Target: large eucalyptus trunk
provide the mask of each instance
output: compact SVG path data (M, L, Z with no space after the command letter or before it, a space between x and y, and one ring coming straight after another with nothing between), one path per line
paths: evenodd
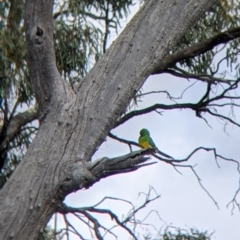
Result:
M97 63L84 80L73 90L61 77L56 67L53 43L53 29L52 18L53 0L26 0L25 20L29 71L39 110L40 128L37 135L24 158L0 193L0 240L13 239L21 240L36 239L40 230L44 227L63 200L67 194L83 188L87 188L104 177L120 172L128 171L147 159L142 156L147 152L137 154L132 161L126 161L124 166L117 164L107 172L102 170L107 168L107 161L101 161L95 165L90 162L92 156L116 122L118 118L124 111L130 101L150 74L161 68L161 63L189 27L207 10L212 6L215 0L148 0L105 54Z

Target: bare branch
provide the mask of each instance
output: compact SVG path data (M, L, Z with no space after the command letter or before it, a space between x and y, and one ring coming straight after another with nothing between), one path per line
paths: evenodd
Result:
M145 222L150 215L154 213L156 214L159 219L159 220L163 222L167 225L167 223L163 220L159 214L159 212L155 210L151 210L141 221L139 219L136 223L136 224L145 225L149 225L151 226L157 231L156 227L152 224L146 224Z
M98 206L102 203L107 200L111 200L124 202L127 203L132 206L133 209L134 207L134 205L132 204L133 203L125 199L113 197L106 196L108 197L105 197L100 201L91 207L95 207Z
M19 99L17 99L12 109L9 119L10 122L14 116L16 111L19 104Z
M20 113L13 117L9 124L7 128L7 133L5 138L2 144L3 147L7 145L14 137L19 131L21 127L32 121L37 119L38 117L37 109L35 108L31 108L24 112Z
M216 201L206 188L204 186L202 183L200 178L194 168L196 166L189 165L185 165L173 164L174 167L183 167L190 168L196 177L200 186L207 194L214 203L219 210L219 208L218 203Z
M67 218L67 217L64 213L63 218L64 216L64 220L67 226L66 230L67 238L69 238L69 233L68 233L70 229L68 228L70 227L74 230L72 232L77 235L80 239L85 239L83 237L77 230L70 222Z
M203 185L200 178L192 165L184 165L178 164L176 163L180 163L188 161L194 154L200 150L211 151L213 151L215 158L216 163L219 168L221 168L220 167L217 161L217 158L224 159L222 160L232 162L236 164L237 164L237 170L240 175L240 163L236 160L224 157L223 156L218 154L215 148L212 148L198 147L189 154L186 158L178 160L177 159L171 160L165 159L160 157L155 154L152 154L154 157L160 160L172 165L176 170L178 173L183 174L176 169L179 167L185 167L190 168L192 172L193 172L197 179L199 184L203 190L204 190L214 203L217 207L219 210L219 207L216 201L209 192ZM236 197L240 191L240 180L239 182L239 187L234 196L232 200L228 203L227 208L231 203L233 206L232 211L234 210L234 206L237 205L240 211L240 204L237 203Z
M54 216L54 240L56 240L57 226L57 213L55 213Z
M150 197L152 191L156 192L153 187L150 187L150 188L147 194L141 192L141 193L138 194L140 195L144 194L145 196L145 200L139 207L131 209L130 213L128 215L124 221L122 222L124 223L130 221L130 219L132 219L141 209L145 208L147 204L161 197L160 196L158 193L155 197L151 198Z
M232 216L235 208L236 205L238 209L240 212L240 205L237 201L237 197L240 191L240 178L239 180L239 186L232 199L226 206L228 208L231 204L232 206L231 212Z
M58 212L64 214L64 215L67 213L80 213L82 214L94 224L94 231L98 239L102 240L103 238L100 233L98 228L102 228L106 230L106 228L100 224L96 218L95 218L90 214L87 212L99 213L104 214L108 214L111 218L115 220L117 224L127 231L135 240L137 240L136 236L135 236L129 228L125 226L123 222L120 221L116 214L115 214L111 211L108 209L98 209L94 207L76 208L70 207L65 204L63 204L58 208ZM107 230L105 234L108 232L111 232L111 230Z
M91 18L95 20L105 20L105 17L99 16L89 12L87 12L81 9L78 9L78 13L82 15L83 17L87 17ZM65 15L67 15L71 12L67 10L65 10L58 12L54 13L53 18L56 19L60 16L64 14ZM110 19L109 21L111 21Z
M163 93L167 95L167 96L170 100L175 99L179 99L182 97L174 97L170 95L168 91L164 90L162 91L153 91L142 93L138 93L135 97L137 98L152 94L156 94Z
M207 112L212 115L216 117L220 117L218 118L223 119L230 122L235 125L239 127L240 127L240 124L235 121L234 121L230 118L222 115L222 114L215 113L213 112L209 109L206 109L203 111Z
M195 153L201 150L208 151L208 152L211 151L214 153L214 156L218 167L220 168L220 167L217 161L217 158L219 158L225 161L233 162L233 163L237 164L237 170L240 175L240 163L236 160L229 158L227 158L217 153L216 149L214 148L199 147L195 149L185 158L183 159L178 159L170 160L162 158L158 156L155 155L157 154L153 154L154 157L160 160L170 164L175 163L180 163L188 161Z
M179 67L178 69L177 67L177 72L174 67L173 69L170 69L164 70L164 73L167 73L177 77L183 78L190 79L190 78L199 80L204 82L215 83L225 83L229 84L233 82L235 82L235 80L219 78L215 77L211 75L203 74L196 74L190 73L181 69L181 72Z
M210 97L210 92L211 94L213 84L209 83L208 82L206 92L204 95L197 103L179 103L167 105L165 104L155 104L151 106L144 109L136 110L132 111L128 113L123 116L116 122L114 127L116 127L124 123L134 117L156 111L159 109L167 110L180 109L191 109L196 112L196 116L201 118L204 119L207 124L208 124L206 120L201 115L201 113L206 112L207 112L212 115L217 117L221 117L226 120L238 126L240 126L239 124L234 121L230 118L220 114L214 113L210 110L207 108L212 105L213 106L214 102L226 99L232 100L236 99L240 99L240 97L238 96L230 96L230 91L235 90L237 87L239 83L240 79L237 79L231 84L226 88L224 88L222 92L216 96ZM118 140L128 144L126 140ZM116 139L116 137L112 136L111 137ZM234 106L232 103L231 101L231 105Z
M106 52L107 42L110 30L109 32L110 25L109 27L109 23L110 24L109 18L109 14L110 10L109 7L109 3L107 0L104 5L106 4L106 6L104 8L105 14L104 19L105 17L104 21L105 19L105 28L104 32L103 45L103 53L105 53Z
M66 226L66 230L67 240L69 240L69 224L67 219L65 214L64 216L63 214L64 221Z
M135 142L131 141L121 138L120 138L116 136L110 132L109 132L108 136L113 139L126 144L129 146L131 152L132 150L131 145L139 147L139 145Z
M150 155L156 149L142 149L144 150L135 151L123 156L114 158L113 159L103 158L94 162L89 165L88 169L96 178L98 182L101 178L103 178L117 174L135 171L136 170L144 166L148 166L156 163L154 163L154 162L146 164L142 164L151 158L147 157L144 157L144 155Z
M176 103L178 104L167 105L163 104L155 104L147 108L139 110L135 110L130 112L126 114L122 117L115 123L114 127L115 129L118 125L119 126L132 118L138 116L149 113L158 109L170 110L175 109L192 108L196 105L195 104L189 103L180 104Z
M137 212L146 207L149 203L154 201L160 197L161 196L155 192L154 188L150 187L148 192L147 194L143 193L140 193L140 195L144 194L145 195L145 199L141 205L139 207L135 208L133 204L130 202L126 200L117 198L107 197L103 198L100 202L90 207L76 208L68 206L67 205L63 203L59 205L57 211L65 216L65 220L68 224L68 225L74 229L68 221L65 215L68 213L72 213L73 214L82 221L82 220L78 214L80 214L86 217L94 226L94 231L98 239L103 239L106 234L109 233L113 234L117 239L117 237L111 230L116 227L119 226L127 231L131 237L136 240L138 239L135 235L133 231L129 228L127 226L128 223L132 223L135 225L140 224L144 224L144 220L148 217L141 221L137 221L136 218L135 220ZM120 201L121 201L129 203L132 207L126 218L124 220L120 221L117 215L110 210L108 209L96 208L96 206L102 203L108 199ZM90 213L106 214L107 215L113 220L115 221L117 225L115 225L109 229L107 229L98 222L97 218L93 217ZM104 235L102 237L99 232L100 228L106 230ZM88 223L85 220L84 222L88 227L92 229L92 226ZM157 196L151 198L151 195L154 190L155 195Z

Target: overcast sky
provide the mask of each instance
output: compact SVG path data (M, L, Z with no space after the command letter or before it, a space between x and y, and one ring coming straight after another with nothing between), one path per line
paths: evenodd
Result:
M148 192L149 186L153 186L161 198L150 204L138 215L140 220L154 209L158 212L162 220L155 214L151 214L147 221L155 226L158 230L169 225L187 229L192 227L202 230L215 231L213 239L222 240L240 239L240 216L239 211L235 209L232 216L231 207L226 208L227 203L232 199L238 188L239 180L236 164L218 158L219 168L216 163L213 153L201 151L193 156L187 164L196 165L195 169L201 179L204 186L218 203L219 210L211 199L202 189L192 171L188 168L179 168L180 174L170 165L160 161L156 164L131 173L113 176L102 180L86 191L79 191L68 196L65 201L68 205L79 207L94 205L106 196L123 198L130 201L138 206L143 198L138 196L139 192ZM159 149L178 159L184 158L196 148L200 146L216 148L218 153L225 157L240 160L239 151L239 143L240 129L235 126L228 124L225 132L221 120L205 115L212 129L202 120L196 117L195 112L188 110L173 110L169 111L163 111L161 115L153 113L134 118L111 132L117 136L132 141L137 141L141 128L148 128L152 137ZM184 89L192 83L182 79L175 78L165 74L157 76L150 77L143 86L144 92L160 90L168 90L171 95L176 97L180 96ZM124 155L129 152L128 146L113 140L107 139L94 156L94 160L103 157L114 157ZM183 98L180 102L195 102L199 100L207 87L204 83L197 82L193 87L186 91ZM141 109L156 103L174 104L163 94L156 94L144 97L136 109ZM129 207L125 204L119 204L109 201L101 207L109 208L121 216L127 214ZM141 230L145 234L148 230L154 234L158 233L152 227L148 226ZM80 232L88 232L74 219L73 222ZM120 239L128 239L125 230L120 230ZM239 123L239 109L235 109L235 116ZM59 218L58 227L62 226L63 220ZM102 218L102 222L111 222L106 218ZM104 239L114 239L110 234ZM228 115L228 108L224 112ZM75 236L70 239L77 239Z

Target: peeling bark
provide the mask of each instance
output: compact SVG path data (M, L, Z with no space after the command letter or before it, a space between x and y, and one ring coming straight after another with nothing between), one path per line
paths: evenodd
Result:
M129 102L147 78L155 69L194 21L216 1L212 0L171 0L165 1L149 0L135 16L130 23L86 77L74 91L70 87L60 76L56 67L53 46L53 38L52 15L53 0L26 0L26 30L28 61L31 80L40 111L41 125L38 133L23 160L1 191L0 198L0 239L36 239L40 230L44 227L61 202L67 194L93 184L106 175L94 176L97 171L89 162L93 154L124 111ZM131 161L125 161L129 171L134 170L135 165L131 165ZM148 152L143 152L138 159L140 163ZM121 170L120 165L116 164L116 174Z

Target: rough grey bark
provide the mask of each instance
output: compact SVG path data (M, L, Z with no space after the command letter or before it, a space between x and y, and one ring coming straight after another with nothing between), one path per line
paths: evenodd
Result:
M56 68L52 37L53 33L52 18L52 12L53 0L27 0L25 21L29 70L33 87L39 107L41 124L39 131L23 160L4 187L0 195L0 239L36 239L40 230L47 222L67 194L80 189L88 187L98 181L103 177L117 173L121 170L129 171L148 159L143 156L149 151L134 155L137 161L125 161L124 169L118 164L113 168L108 169L112 174L98 174L111 162L107 161L100 161L98 166L90 163L91 157L114 125L118 118L124 111L129 102L150 74L154 72L169 51L183 35L187 28L216 1L212 0L170 0L166 1L154 0L145 1L146 3L106 53L94 67L83 81L73 91L61 77Z

